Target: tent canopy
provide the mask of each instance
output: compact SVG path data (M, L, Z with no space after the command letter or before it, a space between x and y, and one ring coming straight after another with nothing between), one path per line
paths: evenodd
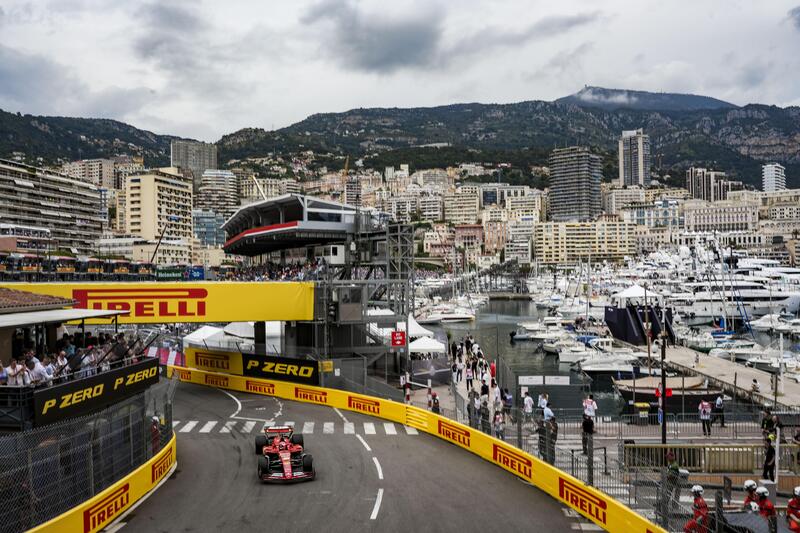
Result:
M434 333L420 325L413 316L409 314L408 319L408 335L410 338L427 337L432 337ZM402 331L406 331L406 323L398 323L398 328Z
M632 299L635 298L644 298L646 294L648 297L656 297L661 295L658 292L651 289L647 289L637 284L635 284L620 292L613 295L614 298Z
M430 337L421 337L409 344L409 351L412 353L446 353L446 348L444 344Z

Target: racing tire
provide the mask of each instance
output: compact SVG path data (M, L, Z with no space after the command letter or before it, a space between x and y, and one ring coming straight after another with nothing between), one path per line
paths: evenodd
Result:
M309 454L305 454L307 455L304 455L302 460L303 472L308 473L314 472L313 471L313 456Z
M297 445L304 446L304 435L300 434L293 433L291 437L291 443Z
M255 439L255 455L263 455L263 447L266 446L268 441L266 435L257 435Z
M269 462L268 458L262 455L262 456L258 458L258 475L259 479L262 479L262 475L269 474Z

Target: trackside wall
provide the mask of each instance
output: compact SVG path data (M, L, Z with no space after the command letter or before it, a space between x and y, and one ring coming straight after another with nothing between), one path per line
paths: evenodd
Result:
M340 390L205 371L191 368L168 367L182 381L238 391L266 395L354 411L403 424L438 437L471 452L529 482L606 530L613 532L650 533L665 533L664 529L654 524L616 500L514 446L464 425L422 409L396 402Z
M94 533L108 526L134 504L157 486L176 467L176 438L174 432L171 441L151 459L122 479L83 503L64 513L30 530L36 533L50 533L73 532Z

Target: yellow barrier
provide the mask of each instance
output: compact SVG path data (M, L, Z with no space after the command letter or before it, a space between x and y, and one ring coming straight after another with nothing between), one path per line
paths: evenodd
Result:
M125 511L149 492L166 476L176 462L176 438L174 433L169 443L155 456L127 476L90 499L62 514L28 531L40 533L80 532L93 533L102 530L119 517Z
M127 311L119 319L119 323L149 323L259 321L305 321L313 319L314 299L314 282L143 282L139 283L117 282L99 282L95 283L7 283L0 286L13 289L77 300L76 308ZM86 323L108 323L108 319L98 319Z
M606 530L614 532L647 533L666 532L662 528L650 522L621 503L566 473L513 446L462 424L419 408L396 402L339 390L204 371L191 368L169 367L167 375L176 374L181 381L239 391L266 395L354 411L400 423L439 437L471 452L499 466L531 483Z

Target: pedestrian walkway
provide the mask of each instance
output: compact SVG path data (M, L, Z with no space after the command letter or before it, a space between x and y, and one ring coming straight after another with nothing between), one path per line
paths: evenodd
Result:
M294 427L296 432L304 434L353 434L397 436L402 435L418 435L418 430L411 427L389 422L375 423L371 422L357 423L303 421L301 422L280 420L274 421L233 420L220 421L216 420L206 421L190 420L186 421L177 420L173 422L173 429L178 433L191 433L203 435L216 434L225 434L233 432L249 434L262 431L265 426L274 426L289 425Z

